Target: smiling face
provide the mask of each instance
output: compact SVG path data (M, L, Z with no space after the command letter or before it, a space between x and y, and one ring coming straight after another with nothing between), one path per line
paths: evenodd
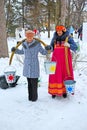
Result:
M28 35L30 36L26 36L28 42L32 42L33 40L33 36L31 35L32 36Z
M33 31L30 30L26 31L26 35L25 33L26 38L29 43L32 42L35 34Z
M57 29L57 34L60 36L62 36L63 32L64 31L58 30Z

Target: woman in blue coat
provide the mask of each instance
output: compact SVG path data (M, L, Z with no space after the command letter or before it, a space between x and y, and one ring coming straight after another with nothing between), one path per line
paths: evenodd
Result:
M14 47L13 46L12 51L15 51L16 54L24 54L24 62L23 71L23 75L27 78L28 84L28 99L31 101L36 101L38 98L38 94L37 90L38 86L38 80L40 72L39 73L40 69L39 71L39 64L38 55L39 51L42 55L46 55L47 54L47 50L43 49L43 48L39 42L33 39L34 37L34 32L30 30L26 31L26 41L22 43L23 48L21 49L23 50L16 49L16 51Z

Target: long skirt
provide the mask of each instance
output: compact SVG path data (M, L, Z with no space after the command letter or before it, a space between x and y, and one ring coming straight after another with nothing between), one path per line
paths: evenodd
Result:
M73 80L74 78L73 73L72 62L72 58L71 53L69 48L67 48L67 53L65 49L67 47L61 46L59 47L54 48L54 50L52 56L52 61L56 61L57 63L56 67L56 71L55 74L53 74L49 75L49 80L48 89L48 93L52 95L56 95L61 96L65 93L66 93L66 89L64 83L64 81L68 79L72 79Z

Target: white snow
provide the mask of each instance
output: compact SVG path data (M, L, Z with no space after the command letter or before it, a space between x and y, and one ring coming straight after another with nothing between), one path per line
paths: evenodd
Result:
M70 95L70 93L66 99L65 99L61 97L57 97L54 99L51 98L51 95L48 94L48 75L46 75L43 63L45 59L46 58L40 55L40 67L41 71L40 80L40 87L38 87L38 99L36 102L32 102L28 101L27 96L28 96L27 89L27 83L26 78L22 76L23 66L23 64L19 62L18 58L16 57L19 57L15 55L12 60L12 64L16 69L16 74L21 76L16 87L13 88L3 89L0 88L0 130L87 130L87 62L77 62L76 65L74 72L76 82L75 91L75 95ZM78 60L84 61L87 60L87 53L85 50L86 46L87 48L87 44L86 42L84 43L80 42L81 49L80 52L80 56ZM9 65L9 58L0 58L0 75L3 75L4 73L5 68ZM52 31L51 34L51 38L47 38L47 32L43 33L41 33L41 38L46 44L50 44L50 40L52 39L53 33ZM15 38L8 38L8 41L9 55L11 55L11 47L16 45L15 40Z

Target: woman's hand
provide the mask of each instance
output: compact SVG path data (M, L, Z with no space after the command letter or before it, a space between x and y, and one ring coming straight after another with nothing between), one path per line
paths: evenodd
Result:
M53 48L49 45L48 45L44 48L48 51L52 49Z
M11 49L11 52L15 52L16 50L15 46L14 48L13 46Z
M70 44L67 42L65 42L64 45L65 46L70 48Z

